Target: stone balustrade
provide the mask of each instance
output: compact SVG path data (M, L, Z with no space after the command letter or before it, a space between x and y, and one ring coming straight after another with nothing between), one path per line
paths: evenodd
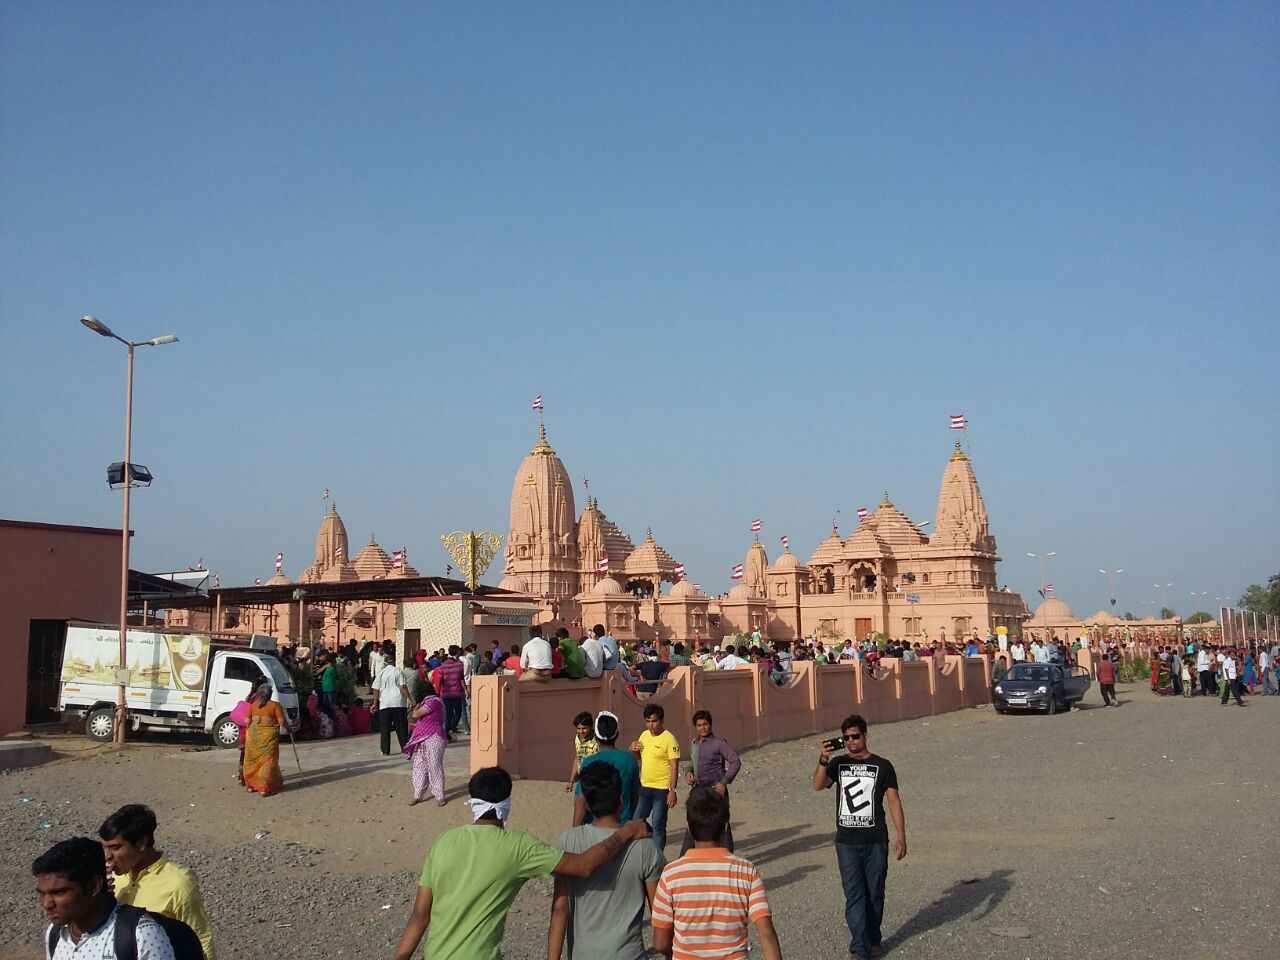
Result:
M859 712L872 724L934 715L990 702L991 664L986 657L941 656L910 662L884 658L874 678L868 675L861 662L821 665L808 661L796 662L792 680L780 686L771 681L763 664L726 671L705 671L695 667L676 667L651 698L641 700L631 694L616 673L608 672L599 680L563 680L519 682L511 674L473 677L470 769L499 765L515 776L531 779L567 780L572 758L573 718L580 712L611 711L618 716L623 730L618 744L625 749L644 729L643 710L648 702L663 705L666 723L688 757L692 713L704 708L713 714L716 732L740 748L806 737L837 729L843 717Z

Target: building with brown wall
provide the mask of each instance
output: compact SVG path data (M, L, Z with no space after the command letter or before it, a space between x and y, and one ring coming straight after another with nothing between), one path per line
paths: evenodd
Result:
M116 529L8 520L0 520L0 647L6 668L0 672L0 733L14 732L27 724L55 720L63 642L69 619L111 623L119 617L120 589L121 530Z

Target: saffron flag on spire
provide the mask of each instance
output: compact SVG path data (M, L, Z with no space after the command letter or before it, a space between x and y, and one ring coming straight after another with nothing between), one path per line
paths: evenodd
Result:
M674 573L677 579L684 579L685 573L685 567L683 563L677 562L674 566Z
M785 551L789 547L789 537L785 535L780 537L780 542Z
M754 518L751 524L751 532L756 533L760 532L762 529L762 520L759 518Z
M870 515L870 511L865 507L859 507L856 512L859 521L865 521Z
M543 400L543 395L539 394L534 397L531 406L532 410L541 411L544 409Z
M733 566L732 571L732 580L742 580L744 576L744 565L740 563Z
M597 568L598 572L605 573L609 573L610 564L609 557L606 555L601 557L597 564Z
M967 418L962 414L950 416L950 428L953 430L967 430Z

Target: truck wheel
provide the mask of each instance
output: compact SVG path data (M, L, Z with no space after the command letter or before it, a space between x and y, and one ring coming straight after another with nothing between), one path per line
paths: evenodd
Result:
M215 723L211 732L211 738L214 745L223 748L234 748L238 746L240 729L231 719L229 715L222 715Z
M114 731L114 708L107 707L95 709L89 713L86 719L85 730L86 734L90 739L102 742L109 742L113 739Z

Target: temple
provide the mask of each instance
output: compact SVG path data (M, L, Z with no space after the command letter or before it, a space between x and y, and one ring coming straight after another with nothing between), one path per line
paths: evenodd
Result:
M695 588L650 531L638 546L609 520L594 497L577 518L570 476L540 426L538 439L517 470L512 489L506 573L499 587L537 600L542 621L579 631L601 622L618 638L693 642L755 632L774 640L863 638L876 633L909 638L955 638L1002 628L1015 635L1028 612L1022 597L996 584L997 546L970 458L957 443L943 473L932 538L885 497L848 538L833 529L803 565L787 548L772 564L760 542L751 543L742 565L742 580L725 595L713 599Z

